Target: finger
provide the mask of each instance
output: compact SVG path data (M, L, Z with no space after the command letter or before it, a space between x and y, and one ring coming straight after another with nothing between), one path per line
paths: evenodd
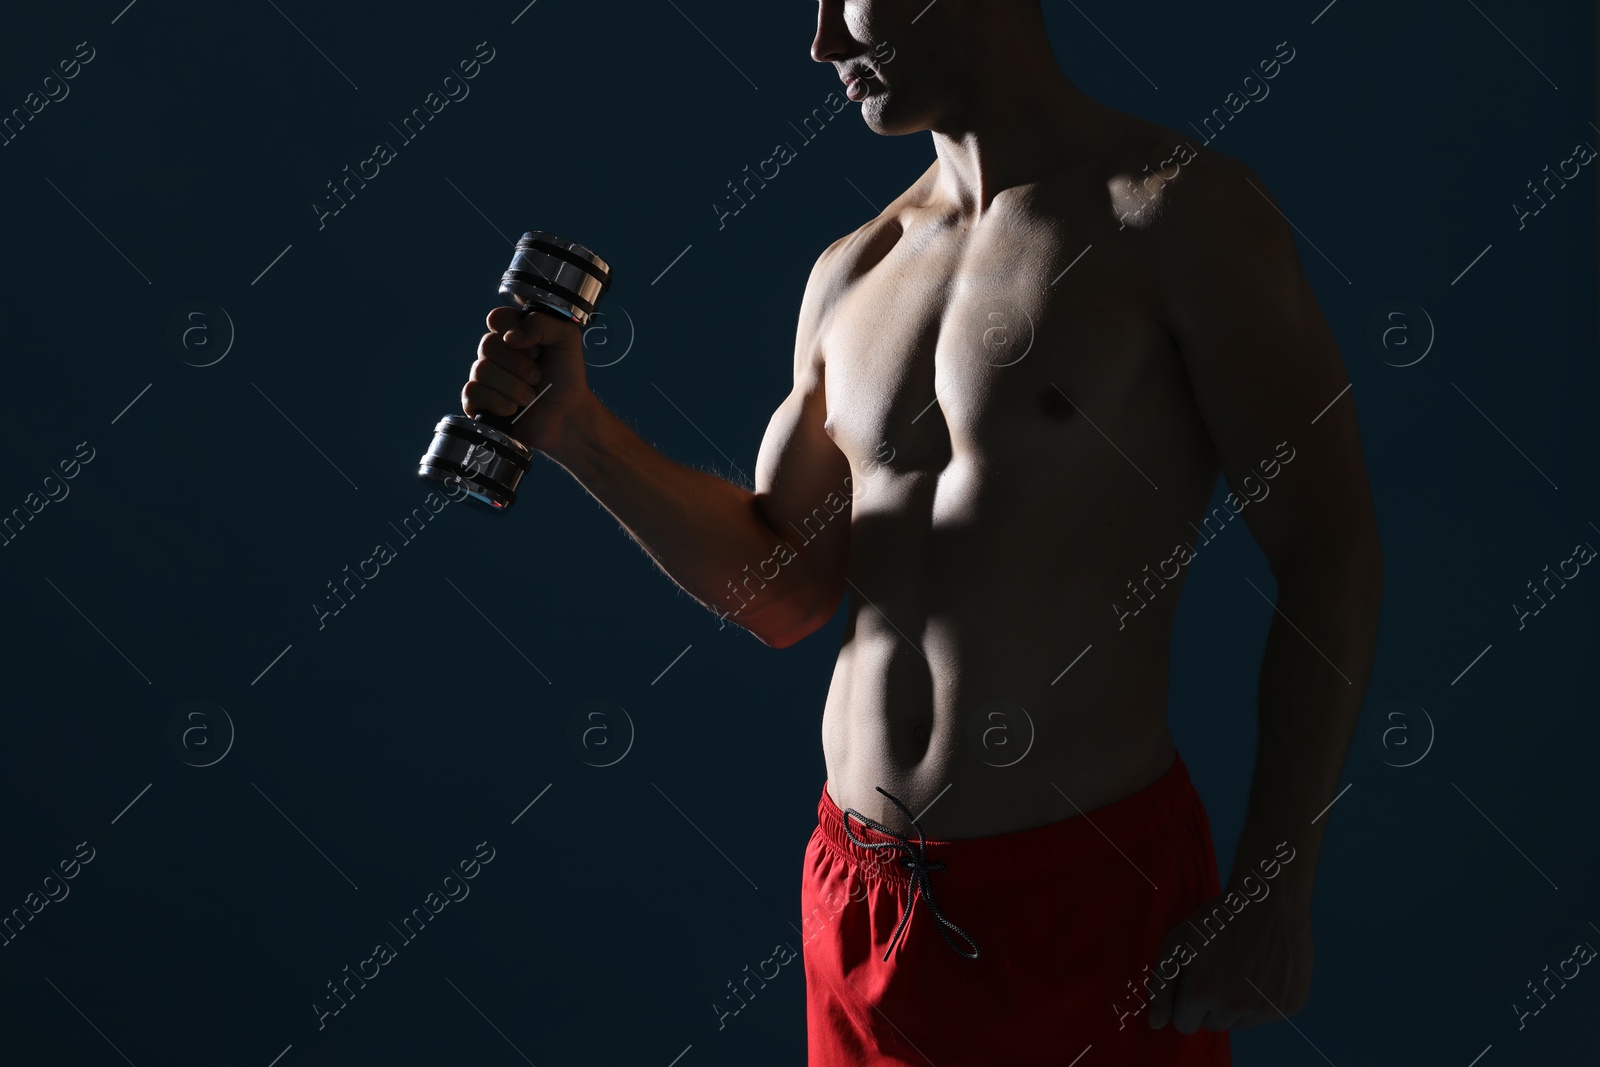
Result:
M1148 1023L1151 1028L1159 1028L1166 1025L1171 1019L1173 1003L1183 979L1182 970L1178 963L1177 947L1183 940L1175 929L1167 937L1163 943L1153 969L1158 985L1152 996Z
M527 381L537 383L542 377L536 357L527 351L510 347L502 340L500 335L490 333L482 336L478 349L479 358L492 362L504 368L517 377Z
M1165 982L1164 988L1158 988L1152 996L1147 1021L1150 1028L1157 1029L1167 1025L1172 1018L1174 1004L1181 987L1183 977L1181 970L1177 977Z
M498 335L515 328L523 318L523 312L519 308L508 306L504 306L496 308L489 312L486 321L487 329Z
M503 338L510 347L521 349L550 346L565 347L568 343L565 337L565 331L573 329L572 325L565 319L550 313L535 311L522 317L503 332Z
M1175 1029L1184 1034L1191 1034L1197 1031L1207 1014L1216 1006L1212 996L1193 993L1187 983L1179 992L1175 1000L1173 1012L1173 1024Z
M469 381L476 382L520 404L526 404L531 402L537 391L532 383L490 360L480 359L473 367Z
M518 403L510 398L476 381L469 381L463 388L461 396L463 411L469 417L475 417L482 414L490 414L505 417L510 417L516 414L519 409Z

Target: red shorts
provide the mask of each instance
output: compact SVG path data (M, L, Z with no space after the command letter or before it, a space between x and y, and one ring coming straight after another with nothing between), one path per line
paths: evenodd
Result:
M910 877L901 848L868 849L849 841L841 812L823 787L818 823L806 850L802 891L809 1067L1050 1065L1068 1067L1088 1049L1080 1067L1228 1067L1231 1063L1228 1033L1148 1028L1147 991L1164 937L1220 889L1208 819L1181 757L1159 780L1130 797L1063 821L999 836L926 843L926 861L946 864L927 873L933 905L919 893L899 940L883 961L907 900ZM851 816L850 831L862 842L892 841ZM934 907L968 938L938 922Z

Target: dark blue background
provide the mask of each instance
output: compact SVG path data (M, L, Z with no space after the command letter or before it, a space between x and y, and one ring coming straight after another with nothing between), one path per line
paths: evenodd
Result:
M807 146L790 129L839 86L832 68L809 61L813 4L545 0L488 4L111 2L13 12L0 39L0 111L16 107L84 40L96 56L0 155L6 276L3 513L10 513L86 440L95 457L0 555L6 621L0 913L9 914L83 840L96 857L0 954L0 1058L6 1062L260 1064L375 1062L523 1063L646 1063L803 1063L803 976L796 960L719 1033L711 1002L796 930L800 863L823 776L818 720L841 623L781 653L717 621L663 577L580 487L542 460L508 516L448 508L409 545L390 532L426 495L414 471L436 419L453 409L513 236L538 227L584 241L616 266L607 330L590 336L592 362L634 347L590 379L604 400L671 457L742 479L788 382L798 299L815 254L905 188L932 160L927 137L875 138L850 108ZM1301 232L1301 258L1347 360L1384 537L1388 576L1379 657L1321 862L1314 994L1296 1020L1234 1035L1238 1064L1469 1064L1594 1063L1600 979L1585 973L1519 1034L1510 1002L1581 939L1600 945L1594 761L1598 579L1587 570L1520 633L1508 604L1582 540L1598 545L1595 166L1519 232L1511 202L1594 130L1594 14L1579 3L1291 3L1047 5L1053 44L1067 74L1094 98L1182 130L1287 40L1297 58L1212 144L1254 166ZM1171 718L1229 864L1253 764L1255 675L1271 615L1271 572L1246 536L1202 552L1180 606L1172 659ZM497 851L472 886L320 1033L310 1005L483 840ZM627 759L588 767L566 740L571 711L595 698L625 706L638 731ZM1367 345L1371 317L1395 299L1425 307L1439 336L1425 361L1397 369ZM224 706L238 734L227 758L205 769L184 764L167 725L189 699ZM1396 769L1371 742L1392 700L1425 706L1438 733L1426 760ZM483 40L496 56L409 146L389 130ZM800 155L720 232L712 202L783 140ZM383 139L399 156L321 231L311 204ZM310 603L386 539L400 555L320 631ZM168 323L195 300L225 307L237 339L214 367L227 326L212 315L209 356L169 344Z

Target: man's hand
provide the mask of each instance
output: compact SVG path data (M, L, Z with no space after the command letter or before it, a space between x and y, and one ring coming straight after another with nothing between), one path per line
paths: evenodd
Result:
M526 408L513 425L513 436L531 448L547 451L560 442L572 412L594 398L587 385L582 349L582 331L574 322L552 314L540 312L524 316L514 307L499 307L490 312L470 377L462 391L463 410L469 417L483 412L507 418Z
M1296 1013L1308 997L1313 956L1313 944L1309 907L1290 902L1276 892L1257 902L1236 891L1211 899L1169 933L1153 969L1163 977L1172 971L1173 963L1182 964L1178 977L1154 994L1147 1021L1153 1029L1172 1024L1180 1033L1192 1033L1201 1027L1215 1031L1250 1027ZM1211 913L1218 910L1231 918L1209 943L1217 924ZM1231 896L1235 906L1246 901L1237 915L1224 902ZM1201 925L1206 918L1213 918L1210 928Z

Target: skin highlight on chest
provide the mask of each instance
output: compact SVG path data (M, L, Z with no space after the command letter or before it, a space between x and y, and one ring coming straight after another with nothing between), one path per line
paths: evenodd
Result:
M997 461L1010 452L1042 445L1028 431L1065 427L1081 415L1071 398L1085 377L1105 384L1150 355L1160 337L1127 278L1130 260L1113 250L1082 265L1086 250L1115 230L1109 225L1094 226L1094 182L1080 179L1046 198L1030 191L998 198L984 219L973 225L918 209L907 210L868 243L876 258L842 298L823 338L828 391L828 433L854 464L882 440L894 444L901 468L940 472L960 454ZM1118 352L1134 358L1106 359Z

